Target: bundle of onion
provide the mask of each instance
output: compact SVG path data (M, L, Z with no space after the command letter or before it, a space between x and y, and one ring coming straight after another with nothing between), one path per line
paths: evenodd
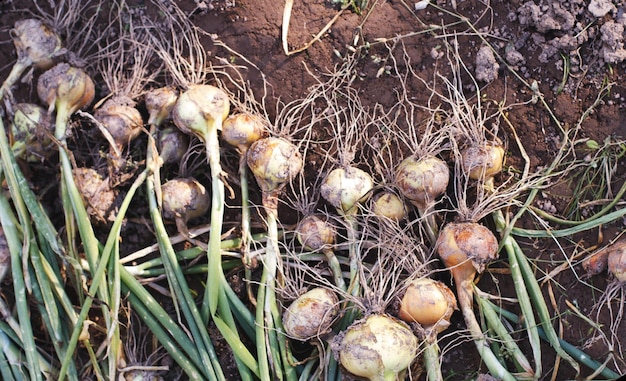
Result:
M339 314L338 299L335 293L328 289L318 287L310 290L299 296L284 312L282 318L282 322L285 332L290 337L302 341L306 341L312 338L318 337L322 337L330 331L332 325Z
M323 215L311 214L301 219L296 228L296 236L301 245L307 250L316 251L320 251L325 254L334 279L335 285L340 289L345 291L346 288L341 269L340 264L333 250L333 246L335 242L337 232L335 227Z
M449 182L450 172L447 164L442 160L434 156L429 156L421 158L410 156L402 161L396 169L395 179L395 183L397 187L401 192L417 209L420 216L425 219L425 226L428 237L433 244L436 241L438 226L435 218L434 207L438 198L445 193Z
M39 20L33 19L17 20L14 27L10 32L14 45L16 49L18 58L9 75L0 88L0 99L3 99L5 95L13 85L17 82L24 71L32 66L45 70L49 68L53 65L55 56L59 55L62 50L62 45L60 37L48 26Z
M278 229L277 225L278 211L278 198L282 188L300 172L304 165L302 157L297 147L285 139L273 137L256 140L248 149L246 157L248 166L253 174L262 192L262 200L265 213L268 234L263 271L257 295L256 318L258 327L256 331L257 349L259 358L265 358L268 353L272 354L276 363L283 363L289 372L287 350L281 343L280 351L275 350L271 343L282 339L275 337L282 333L282 324L275 293L277 273L282 267L282 263L278 243ZM269 369L263 369L264 377L269 377ZM264 361L259 365L265 367L269 365Z
M426 344L424 351L424 360L428 381L443 381L439 358L439 349L436 336L450 325L450 319L453 313L457 308L456 298L450 289L445 284L426 277L411 280L406 287L400 303L399 318L408 323L418 323L425 336Z
M474 282L476 274L482 272L487 264L497 258L498 252L498 242L493 233L483 225L472 222L463 222L461 223L448 223L441 231L435 246L437 253L452 274L455 282L459 306L463 314L466 325L474 341L479 353L494 376L509 381L513 381L514 378L499 361L488 345L473 310Z
M342 366L353 375L365 378L371 381L396 381L403 380L406 371L417 356L418 346L418 339L405 324L387 315L373 314L362 320L355 322L337 337L335 346Z
M174 220L180 233L188 236L187 222L193 219L203 216L209 210L210 198L204 186L194 178L181 178L169 180L161 186L163 201L162 205L164 218Z
M15 156L29 162L41 161L50 157L55 151L56 146L52 140L51 137L54 132L54 128L49 114L40 106L28 103L20 103L14 106L14 115L12 127L12 143L11 147Z
M407 214L407 209L402 198L392 191L386 190L376 194L372 197L371 204L372 211L376 216L397 222L406 218Z

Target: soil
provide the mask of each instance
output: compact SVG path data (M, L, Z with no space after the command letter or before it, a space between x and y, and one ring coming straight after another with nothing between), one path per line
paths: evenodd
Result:
M626 53L625 44L626 8L620 0L583 0L487 1L472 0L440 1L421 10L413 0L370 0L361 13L346 8L319 40L302 52L286 56L280 41L284 3L266 0L236 0L194 1L186 0L178 2L194 23L246 58L249 63L206 40L212 59L223 58L248 67L243 76L257 95L263 92L262 74L270 86L267 111L271 120L276 117L276 101L286 103L304 97L311 86L344 62L353 47L360 48L353 84L365 109L392 108L397 101L398 82L392 66L396 62L402 74L411 71L425 81L407 81L407 91L415 102L428 105L432 93L424 86L439 75L452 75L446 60L442 24L449 42L456 37L460 56L476 83L464 74L466 95L474 102L478 84L483 105L488 108L506 107L506 122L501 118L489 122L498 124L498 134L507 147L506 172L523 171L526 154L532 171L551 165L562 141L562 132L579 127L577 149L567 156L567 161L589 162L554 179L541 191L532 205L549 213L578 220L597 212L612 199L625 181L623 147L615 144L604 150L609 172L593 178L588 169L601 163L593 144L616 143L626 138ZM605 273L587 276L580 263L585 254L608 244L622 233L626 219L619 218L598 228L557 239L518 238L523 251L534 264L558 331L564 340L586 351L593 358L603 363L611 351L599 334L607 331L615 312L604 309L598 315L596 306L603 289L615 282ZM340 6L329 1L295 1L288 31L289 49L305 46L339 11ZM465 380L487 372L472 343L451 334L442 338L444 376L449 380ZM0 0L0 79L4 79L16 58L8 33L13 21L39 11L31 3ZM53 216L62 214L56 196L57 170L46 163L28 167L33 182ZM138 202L125 226L123 248L127 254L152 243L153 237L145 228L146 205ZM544 380L575 378L575 372L562 360L559 365L550 346L543 345ZM495 272L480 279L481 290L512 297L515 290L506 275ZM619 372L626 371L624 348L615 347L615 361L608 366ZM526 213L516 226L529 229L541 229L538 219ZM34 89L26 85L14 95L20 100L34 99ZM465 329L461 313L456 313L449 333ZM285 225L295 222L298 214L280 211ZM626 347L626 327L622 323L616 340ZM234 225L239 216L235 207L226 220ZM151 6L145 0L130 1L138 9ZM95 139L90 132L78 132L76 138ZM83 162L91 165L102 161L84 155ZM595 329L583 316L597 323L602 329ZM547 278L546 274L562 266L562 270ZM261 202L257 189L251 197ZM583 367L582 375L590 375L590 370ZM624 206L622 199L612 210Z

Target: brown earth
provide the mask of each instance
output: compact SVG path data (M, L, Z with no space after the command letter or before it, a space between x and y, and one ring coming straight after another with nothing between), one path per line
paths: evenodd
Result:
M364 106L371 109L378 104L387 109L395 104L398 82L390 65L395 59L402 74L407 72L405 56L415 73L428 83L438 73L449 77L450 69L443 53L442 24L450 40L454 35L458 39L460 56L471 74L478 76L476 61L482 42L477 30L508 64L498 59L499 69L488 65L484 69L494 80L478 82L484 106L495 108L500 103L508 107L506 114L510 125L498 119L500 135L507 145L507 168L512 171L523 169L524 161L511 126L528 156L532 170L550 165L561 141L561 129L556 125L555 117L566 130L581 125L577 139L591 139L601 145L608 139L615 142L626 138L626 61L612 58L607 52L612 49L618 53L625 36L622 27L621 39L611 43L601 27L614 22L623 25L626 8L618 1L608 1L614 8L603 16L594 16L583 2L574 0L538 1L540 16L533 20L531 2L458 0L454 11L452 1L437 1L441 10L430 7L416 11L414 2L372 0L361 14L345 9L322 37L305 51L287 56L280 45L284 3L266 0L202 1L206 8L188 0L179 2L194 23L218 38L259 68L246 70L245 75L255 93L262 92L261 72L270 86L268 98L272 105L279 99L285 103L305 96L308 88L343 62L351 47L359 47L360 56L354 74L356 79L353 83ZM594 306L609 281L605 273L587 278L580 264L583 254L605 245L622 232L625 222L621 218L598 228L558 239L519 239L525 254L538 266L537 275L539 279L571 258L572 263L542 285L558 330L566 341L585 350L592 357L601 362L610 354L606 342L594 339L599 332L577 314L573 307L607 329L611 316L607 310L596 317ZM615 145L610 157L613 171L609 178L610 189L601 188L600 178L584 178L584 166L556 180L536 198L535 206L557 215L573 218L598 211L622 186L625 174L622 148ZM337 4L321 1L295 1L292 13L288 38L290 50L303 46L340 11ZM481 365L472 343L458 343L458 338L451 333L443 339L443 370L447 380L465 380L487 370ZM13 21L37 9L14 1L1 1L0 9L0 79L4 78L15 58L7 32ZM147 209L139 203L125 228L124 250L130 252L145 245L144 225L140 219ZM60 212L54 189L46 186L56 181L47 164L29 170L41 175L35 182L52 212ZM562 361L556 369L554 351L544 345L544 380L574 378L573 370ZM495 274L481 279L481 288L493 294L514 295L514 289L505 275ZM431 93L420 80L408 81L408 91L417 103L427 104ZM206 41L213 57L223 57L243 66L247 63ZM518 223L519 228L540 228L538 221L527 214ZM582 142L574 153L579 160L596 153ZM591 206L578 204L592 200L591 193L576 199L585 190L596 190L601 201ZM625 354L616 352L618 369L612 362L609 366L618 371L626 371ZM464 328L459 312L454 318L450 332ZM34 90L27 86L16 95L23 98L33 97ZM471 100L476 90L465 74L467 95ZM626 346L626 328L622 323L618 341ZM601 94L602 98L589 115L583 118L584 113ZM542 94L546 104L531 101L537 93ZM139 9L146 6L144 0L131 1ZM297 216L281 214L287 224ZM601 93L605 84L611 84L610 91ZM276 111L271 107L267 111L273 119ZM229 221L238 221L235 210ZM557 21L553 26L545 21L552 18ZM528 86L536 81L536 93ZM621 200L615 208L624 207Z

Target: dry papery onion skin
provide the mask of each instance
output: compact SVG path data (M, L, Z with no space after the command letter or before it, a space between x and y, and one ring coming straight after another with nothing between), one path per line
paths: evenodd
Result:
M623 241L618 244L614 245L609 252L608 257L608 270L618 281L622 283L626 283L626 241Z
M472 222L462 222L460 223L450 223L446 224L439 234L436 244L436 250L446 267L451 269L464 264L469 260L473 266L479 273L483 271L485 265L497 258L498 254L498 242L494 234L486 227L478 223Z
M412 280L407 286L404 294L401 300L398 317L408 323L415 322L424 328L433 330L438 333L446 329L450 324L450 319L453 313L457 308L456 298L453 293L446 285L441 282L426 277Z
M247 163L257 182L262 191L267 193L275 191L282 185L294 178L303 169L303 161L302 156L295 145L281 138L273 137L269 137L258 140L252 144L248 150L246 157Z
M125 96L116 96L107 100L95 111L94 116L104 127L111 135L117 147L122 148L126 146L141 133L141 128L143 125L143 119L140 112L136 107L136 102Z
M116 197L117 199L117 191L110 188L108 180L102 177L95 169L81 167L75 168L72 172L77 186L85 203L88 214L96 219L96 221L104 223L113 221L117 214Z
M283 327L287 335L292 338L303 341L322 336L330 331L331 327L339 313L339 302L335 293L328 289L319 287L310 290L298 297L285 311L282 318Z
M62 49L62 43L60 37L48 26L39 20L33 19L16 20L14 27L10 32L14 44L18 55L18 60L30 60L34 66L40 69L49 69L53 64L53 56Z
M229 144L238 148L242 153L249 148L251 144L260 139L265 137L267 133L260 118L257 116L247 113L238 113L230 116L225 120L222 126L222 138Z
M394 221L401 221L407 217L407 209L403 199L393 192L388 191L384 191L373 195L371 202L372 211L376 216L390 219Z
M373 314L364 319L356 322L338 336L339 343L337 348L341 365L349 372L356 376L363 377L371 381L380 381L403 380L401 376L416 358L418 349L418 339L405 324L387 315Z
M350 166L334 168L326 177L320 188L320 195L333 206L345 214L351 214L355 212L359 203L366 201L369 197L374 185L372 177L366 172L358 168Z
M55 151L56 146L50 137L54 134L54 126L51 120L50 114L40 106L28 103L20 103L14 106L14 114L12 128L13 141L12 148L15 155L19 158L28 162L37 162L50 157Z
M188 90L179 95L178 99L171 112L173 120L177 127L187 134L193 134L204 140L209 128L219 119L218 129L220 129L221 123L228 116L230 109L230 103L227 95L223 90L211 85L191 85Z
M54 106L61 102L67 107L70 114L92 103L95 95L95 87L93 81L89 75L79 68L73 67L66 63L61 63L44 72L39 78L37 85L37 91L39 98L47 105Z
M472 180L478 180L482 178L490 178L501 172L502 170L504 158L504 150L502 146L495 143L488 143L483 146L477 145L473 145L466 148L462 151L462 166L464 170Z
M301 219L296 228L296 236L301 245L307 250L320 251L331 247L335 242L337 232L335 227L323 216L312 214Z
M177 218L181 218L186 222L202 216L207 213L210 205L210 197L204 186L194 178L189 177L169 180L162 185L163 215L166 219L174 220Z
M442 160L434 156L430 156L422 158L418 158L414 156L410 156L402 161L396 168L395 183L398 188L406 198L421 206L426 206L434 202L440 196L445 193L449 182L450 172L448 165Z

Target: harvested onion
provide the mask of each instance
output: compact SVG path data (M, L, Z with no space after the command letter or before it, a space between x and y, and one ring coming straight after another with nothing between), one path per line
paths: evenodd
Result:
M11 147L15 156L32 163L50 157L55 151L56 146L53 142L50 136L54 133L54 128L49 115L42 107L34 104L24 103L19 103L14 108L14 115L12 127L13 142Z
M403 200L395 193L390 191L384 191L374 195L371 201L372 208L372 212L377 216L390 219L394 221L400 221L407 217L407 210Z
M431 331L436 334L446 329L450 324L450 319L453 313L457 308L456 299L453 293L446 285L441 282L426 277L412 280L407 286L400 303L399 318L407 322L414 322L419 323L422 327Z
M440 159L434 156L430 156L418 159L414 156L410 156L402 161L396 169L395 184L405 197L418 207L422 211L435 202L437 198L444 194L447 188L450 174L447 164Z
M285 332L288 336L301 341L305 341L315 337L319 337L329 332L332 324L338 315L339 309L338 299L335 293L325 288L314 288L299 296L285 311L282 317L282 321Z
M95 169L82 167L80 168L75 168L72 172L77 187L85 204L88 214L97 221L102 223L106 223L114 221L117 214L117 209L118 205L116 204L117 192L115 189L111 189L108 179L102 177Z
M207 134L211 134L222 129L222 123L228 115L230 108L230 103L227 94L219 88L209 85L192 85L188 90L179 95L178 99L172 110L172 116L176 126L186 133L195 135L207 143Z
M373 187L373 178L366 172L356 167L349 166L336 168L329 173L322 184L320 190L321 195L342 214L349 215L356 213L359 203L367 200Z
M316 251L323 251L331 247L335 242L335 238L337 233L335 227L324 218L318 215L313 214L305 217L299 222L296 228L296 237L305 249Z
M157 143L157 147L159 151L159 154L164 163L177 163L181 161L189 148L189 136L185 134L177 128L169 127L158 130Z
M407 326L391 317L386 315L373 314L362 320L354 323L338 337L339 341L337 348L340 362L343 367L352 374L373 381L386 381L403 380L402 375L416 358L418 347L418 339Z
M104 104L95 111L94 116L103 126L111 136L117 150L121 150L140 134L143 123L142 116L135 106L137 105L133 100L125 96L117 96L107 100Z
M222 128L222 138L229 144L238 148L240 152L245 153L250 145L261 138L265 137L266 133L264 127L259 118L251 114L245 113L240 113L229 116L224 122Z
M608 270L619 282L626 283L626 245L622 244L613 246L608 255Z
M159 126L165 119L169 117L172 110L177 100L178 96L177 92L173 89L169 87L163 87L161 88L153 89L147 92L144 96L144 102L149 114L148 124Z
M504 154L504 149L500 145L493 143L488 143L482 146L476 145L470 146L462 151L462 167L472 180L476 180L483 179L488 180L497 174L502 170Z
M61 51L62 46L60 37L48 26L40 21L35 19L16 20L14 27L10 32L18 55L18 61L26 61L39 68L43 69L47 69L53 65L53 56Z
M161 188L163 196L163 217L170 219L181 219L185 222L202 216L207 213L210 205L210 197L203 185L193 178L180 178L167 181Z

